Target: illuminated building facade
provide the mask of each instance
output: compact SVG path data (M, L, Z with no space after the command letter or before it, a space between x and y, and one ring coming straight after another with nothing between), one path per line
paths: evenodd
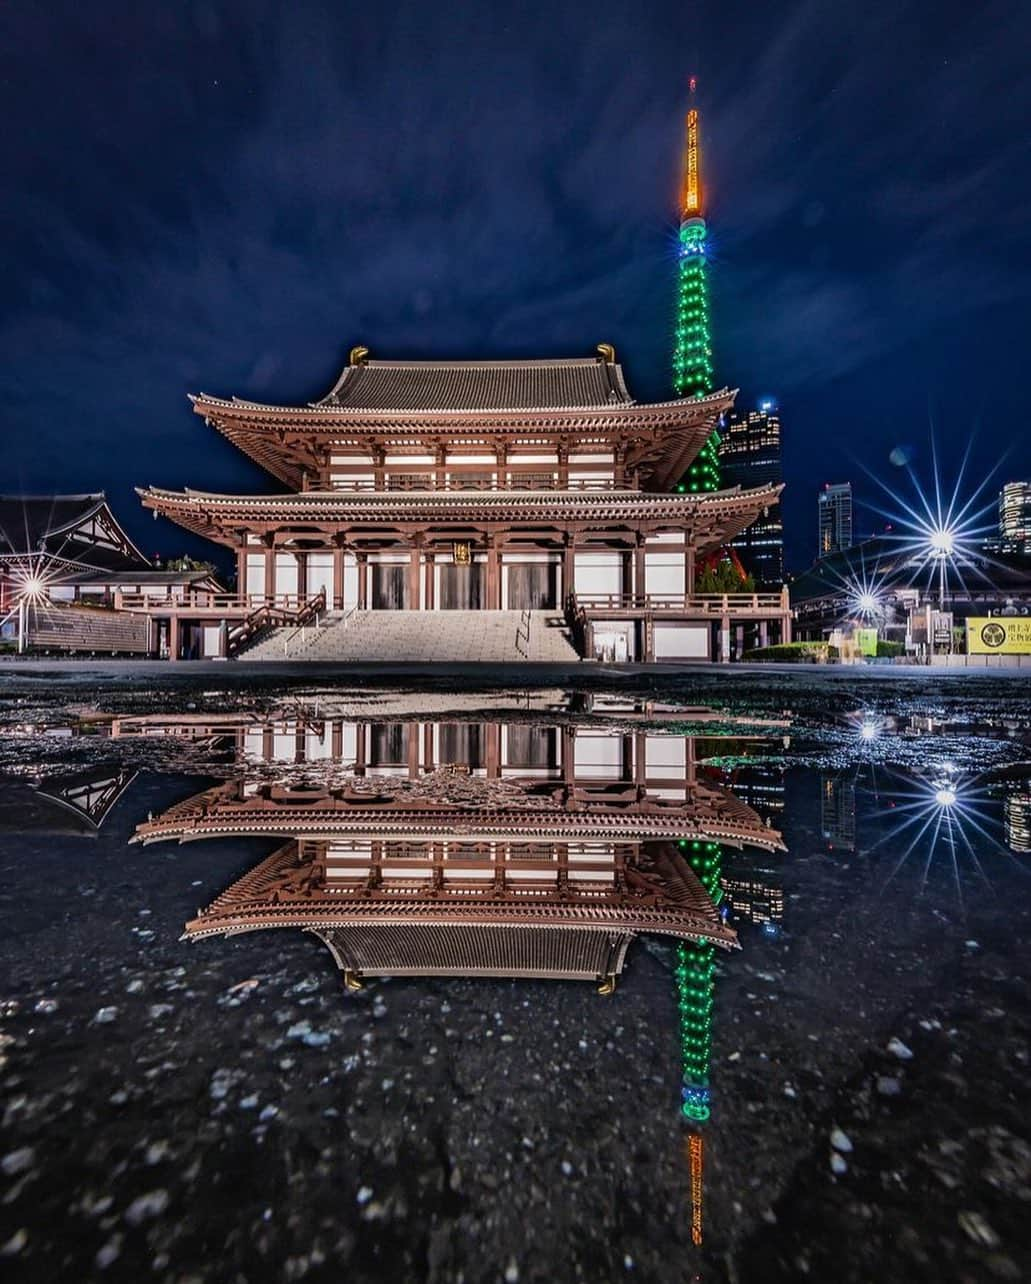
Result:
M1004 820L1007 843L1011 851L1019 853L1031 853L1031 792L1025 789L1008 793L1004 801Z
M1031 552L1031 482L1016 481L1005 484L999 496L999 541L1002 547L1000 551L1024 553Z
M836 484L825 484L818 496L819 528L819 557L828 556L851 547L853 543L853 520L852 487L850 482Z
M849 852L854 851L856 842L856 781L854 775L827 773L821 776L820 784L821 794L821 834L829 848Z
M146 507L233 551L237 561L238 600L204 603L202 615L250 621L255 631L276 622L293 632L298 612L319 613L332 629L323 642L346 641L371 624L389 630L391 612L529 612L542 629L565 613L582 654L636 660L730 657L730 627L737 619L773 622L783 640L791 640L787 593L728 600L695 593L696 560L735 537L777 499L779 486L701 494L669 493L734 401L730 390L652 405L633 401L611 346L601 344L595 358L533 361L399 362L373 360L358 347L331 392L315 405L284 407L206 396L194 397L194 410L289 488L288 494L238 496L151 488L139 492ZM184 621L199 613L188 601L175 610Z
M722 881L725 903L729 905L735 919L747 921L761 926L782 924L784 915L784 895L782 886L768 882L758 877L732 876L723 875Z
M718 450L722 486L727 488L778 485L782 482L781 439L781 422L776 402L764 398L754 409L744 412L734 410L725 418ZM782 505L775 502L755 522L730 541L745 570L760 588L779 588L784 581Z

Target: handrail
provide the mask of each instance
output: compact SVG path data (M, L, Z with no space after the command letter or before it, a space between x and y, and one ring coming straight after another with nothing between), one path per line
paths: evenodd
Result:
M520 614L520 620L516 630L515 643L515 648L525 659L528 655L530 638L530 626L532 614L530 609L524 608ZM525 645L520 645L520 639L525 635Z
M230 656L237 654L242 646L253 639L257 634L272 626L299 625L305 624L326 608L326 590L322 588L318 593L293 612L280 607L266 604L253 609L244 619L228 627L226 639L226 653Z

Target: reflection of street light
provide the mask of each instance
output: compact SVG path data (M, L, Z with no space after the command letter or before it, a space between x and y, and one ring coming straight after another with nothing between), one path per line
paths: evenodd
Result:
M874 722L868 721L864 721L859 728L860 738L864 741L871 741L877 738L879 731L878 725Z
M936 790L934 795L936 803L943 808L951 808L957 801L957 795L955 790L949 785L943 785Z

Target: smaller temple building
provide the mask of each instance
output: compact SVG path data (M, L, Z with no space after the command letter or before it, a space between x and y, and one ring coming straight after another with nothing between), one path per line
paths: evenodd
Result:
M208 570L165 570L153 564L138 549L115 518L103 492L74 495L40 496L0 495L0 639L17 643L20 648L148 654L167 652L167 622L164 633L149 607L221 588ZM125 609L126 597L136 602L136 610Z

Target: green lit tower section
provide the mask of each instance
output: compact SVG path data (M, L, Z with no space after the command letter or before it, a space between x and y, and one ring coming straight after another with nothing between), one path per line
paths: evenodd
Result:
M686 1122L697 1124L710 1117L710 1069L712 1046L711 1034L715 985L715 946L710 942L682 942L678 947L675 969L676 995L682 1067L681 1109ZM719 843L682 840L679 845L681 852L698 876L714 904L718 907L722 898L721 880L722 848Z
M706 232L700 171L699 113L695 105L696 79L692 77L689 84L691 99L686 124L686 146L679 226L677 304L673 360L673 385L677 397L702 397L712 391L714 379L709 302ZM679 492L719 490L718 435L714 432L701 450L678 487Z

